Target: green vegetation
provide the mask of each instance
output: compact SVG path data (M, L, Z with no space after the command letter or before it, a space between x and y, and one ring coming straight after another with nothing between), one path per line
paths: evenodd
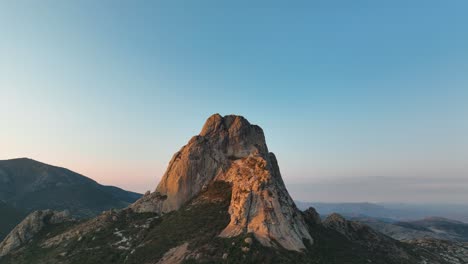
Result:
M61 224L48 226L38 233L35 237L39 239L34 239L29 243L27 247L23 248L18 252L12 255L8 255L0 259L1 264L29 263L40 264L57 263L59 262L57 256L63 252L61 247L55 248L44 248L40 246L40 242L44 239L49 238L61 233L67 229L75 223L65 223Z

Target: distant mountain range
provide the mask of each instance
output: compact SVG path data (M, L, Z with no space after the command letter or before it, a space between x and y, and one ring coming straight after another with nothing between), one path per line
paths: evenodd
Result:
M397 221L393 222L383 221L373 218L357 217L351 219L368 225L374 229L398 240L412 240L430 238L445 240L464 242L468 242L468 224L458 221L437 217L432 217L414 221Z
M103 186L91 179L67 169L46 164L31 159L23 158L17 159L5 160L0 160L0 215L2 216L0 222L0 239L4 237L7 232L24 218L24 216L33 211L42 209L65 210L69 210L73 217L90 217L112 208L123 208L137 200L141 195L137 193L126 191L116 187L110 186Z
M430 238L462 242L468 242L468 223L447 218L451 216L465 219L463 216L464 213L468 215L468 211L459 211L455 210L460 205L454 206L446 206L446 208L441 208L437 205L426 205L422 206L410 205L384 205L368 203L314 203L296 202L297 206L303 210L313 205L324 219L327 215L338 213L344 216L349 220L361 222L384 234L401 241ZM447 217L441 217L442 215Z
M359 217L369 217L378 219L384 221L394 222L395 220L406 221L411 221L431 217L441 217L456 220L463 222L468 223L468 204L464 205L452 204L423 204L383 203L379 204L373 203L336 203L308 202L296 201L296 205L303 210L307 209L309 207L314 207L320 214L325 216L334 213L338 213L348 218Z

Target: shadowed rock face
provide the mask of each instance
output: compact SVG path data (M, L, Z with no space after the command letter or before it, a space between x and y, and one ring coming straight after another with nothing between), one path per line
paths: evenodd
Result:
M313 225L318 225L322 223L320 216L317 211L313 207L309 207L308 209L304 211L304 218L310 223L315 224Z
M179 151L174 155L169 164L168 168L156 189L156 197L164 196L164 199L150 199L152 194L146 198L148 203L155 202L159 205L145 205L145 201L139 200L136 211L151 211L159 213L164 213L178 209L195 196L212 181L226 181L232 184L233 190L229 212L231 216L231 222L220 235L224 237L231 237L246 233L252 233L263 245L272 246L272 240L276 240L284 248L298 251L305 248L303 238L312 241L301 214L290 197L282 180L276 158L273 153L269 153L265 140L263 130L258 126L250 124L244 117L231 115L223 117L216 113L208 119L199 135L194 137Z
M366 225L358 222L346 220L344 217L336 213L333 213L326 218L323 222L323 226L336 231L345 237L350 241L363 245L371 251L378 251L387 252L391 258L402 260L409 260L410 256L401 246L398 242L380 233L375 231Z

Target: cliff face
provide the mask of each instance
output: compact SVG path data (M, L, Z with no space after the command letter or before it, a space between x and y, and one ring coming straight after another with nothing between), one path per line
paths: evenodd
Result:
M257 126L251 125L247 120L242 117L236 116L227 116L223 118L219 115L213 115L208 119L199 135L192 137L188 144L175 154L170 162L166 172L155 191L168 196L164 202L162 210L165 212L176 210L183 204L199 193L203 187L213 180L216 176L229 168L232 161L246 157L253 153L267 153L267 149L262 129Z
M220 235L224 237L232 237L244 233L253 233L258 240L264 245L269 246L273 245L271 240L275 240L286 249L299 251L305 248L303 238L312 241L301 214L290 197L282 180L277 161L273 153L269 153L265 140L263 130L258 126L250 124L244 117L231 115L223 117L216 113L208 119L199 135L194 137L179 151L174 155L161 181L157 187L155 193L147 195L131 207L136 211L142 212L149 211L160 213L164 213L179 209L184 204L197 195L212 181L225 181L231 183L233 190L229 212L232 220Z
M253 233L258 240L264 245L271 246L271 239L274 239L286 249L295 250L304 249L303 238L312 241L301 214L296 207L285 187L280 175L275 156L271 152L267 156L263 156L258 153L249 156L245 158L234 161L226 173L220 173L216 179L231 182L233 187L231 202L229 210L231 217L231 221L221 234L224 237L231 237L239 235L243 233Z

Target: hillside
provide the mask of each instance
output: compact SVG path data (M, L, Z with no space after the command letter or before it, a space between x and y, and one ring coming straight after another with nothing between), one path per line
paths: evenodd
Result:
M0 242L6 236L11 229L12 229L26 216L25 213L21 212L14 208L1 201L0 202Z
M45 164L31 159L21 158L22 159L1 160L0 163L0 199L11 206L19 209L25 212L30 212L40 209L69 210L74 216L92 216L110 208L120 208L124 207L138 199L141 195L113 187L100 185L96 182L84 176L67 169Z
M137 200L142 195L135 193L126 191L116 187L110 186L104 186L84 176L67 169L45 164L31 159L21 158L20 159L0 160L0 201L3 201L0 205L2 216L0 228L0 238L5 235L17 224L22 220L26 214L34 211L43 209L64 210L69 210L74 217L91 217L111 208L122 208Z

